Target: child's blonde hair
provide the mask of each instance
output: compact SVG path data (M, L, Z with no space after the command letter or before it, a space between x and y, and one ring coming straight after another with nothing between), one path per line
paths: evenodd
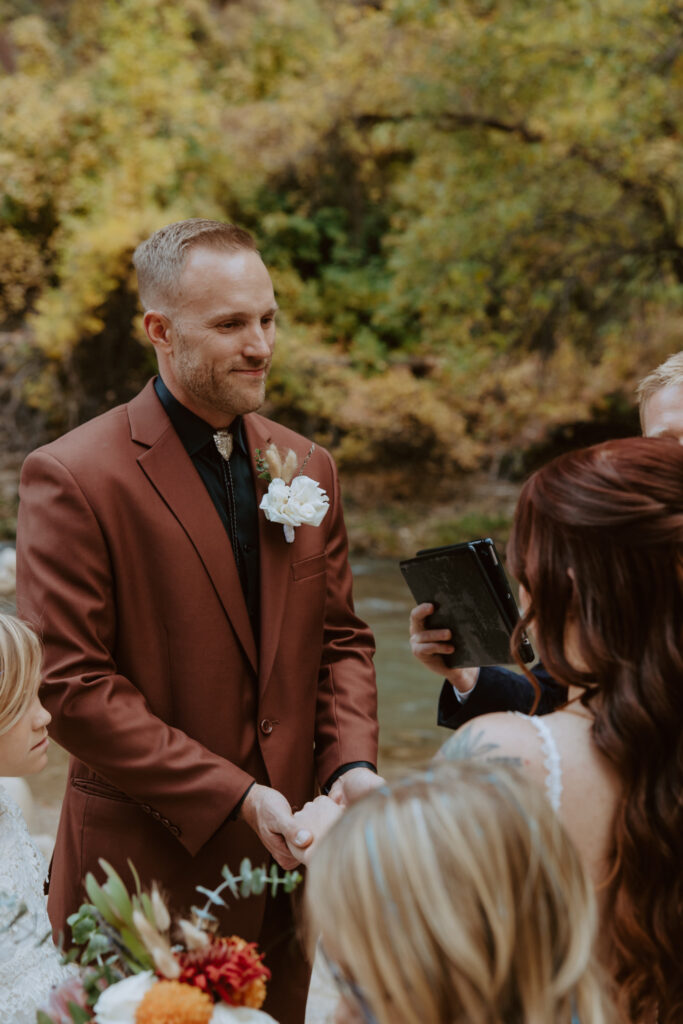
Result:
M324 838L309 867L305 903L311 934L327 937L331 957L359 989L379 1024L511 1024L568 1024L578 1018L582 1024L607 1024L615 1019L594 954L596 911L591 885L574 848L542 792L511 769L465 763L440 763L431 770L378 790L352 807Z
M26 711L37 693L41 679L42 655L42 646L35 632L23 621L11 615L0 614L0 736L10 730Z

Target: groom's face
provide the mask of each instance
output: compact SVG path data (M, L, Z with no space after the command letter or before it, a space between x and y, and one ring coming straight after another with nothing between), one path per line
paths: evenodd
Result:
M270 276L259 255L251 250L225 251L198 247L190 252L180 278L178 295L169 319L169 347L161 375L177 399L213 426L227 426L234 417L258 409L262 404L275 341L275 316L277 308Z

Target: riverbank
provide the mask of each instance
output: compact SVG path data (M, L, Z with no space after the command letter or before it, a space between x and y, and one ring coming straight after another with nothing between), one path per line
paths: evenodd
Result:
M414 554L418 549L466 541L479 537L492 536L501 548L507 542L521 483L497 478L489 474L473 474L446 481L412 478L397 478L387 473L342 478L342 492L350 548L353 555L377 558L398 559Z

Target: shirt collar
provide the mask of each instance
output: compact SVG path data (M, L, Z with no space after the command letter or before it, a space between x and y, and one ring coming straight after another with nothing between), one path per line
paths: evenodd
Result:
M188 454L192 457L209 443L214 447L213 440L215 429L209 424L179 402L169 390L159 374L154 381L154 386L156 393L181 441ZM242 416L236 416L229 428L235 437L238 445L243 454L247 454Z

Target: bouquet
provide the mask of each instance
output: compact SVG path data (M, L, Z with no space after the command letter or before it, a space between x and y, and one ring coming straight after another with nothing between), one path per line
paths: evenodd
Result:
M261 1011L270 974L256 945L237 936L221 937L217 934L217 920L210 907L227 907L222 894L227 888L236 898L261 893L270 885L273 896L280 885L290 893L302 879L298 871L279 875L277 867L255 867L245 858L236 877L224 866L220 885L214 890L196 886L206 900L203 907L193 907L189 918L173 921L159 888L154 885L149 893L142 891L138 874L129 861L137 892L130 895L118 873L105 860L99 860L107 879L101 886L90 873L85 882L89 901L68 919L76 946L64 958L75 965L73 976L51 994L48 1004L37 1015L37 1024L233 1024L266 1024L274 1019Z

